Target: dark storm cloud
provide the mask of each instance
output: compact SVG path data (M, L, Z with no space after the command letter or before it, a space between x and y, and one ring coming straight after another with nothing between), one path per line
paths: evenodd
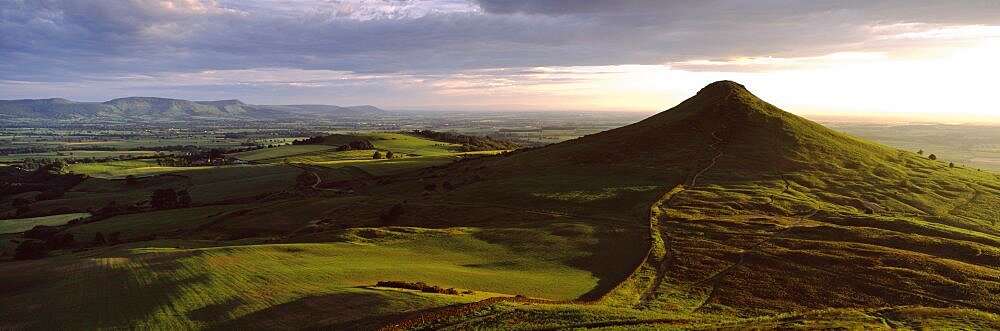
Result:
M536 1L482 0L464 3L458 0L406 1L297 1L263 0L254 1L142 0L103 1L85 0L9 0L0 3L0 79L33 81L85 79L98 76L227 69L268 68L326 69L367 73L414 72L445 72L479 68L628 64L654 64L695 59L723 59L736 56L815 56L833 52L895 47L906 42L878 40L872 27L897 23L964 24L1000 24L1000 6L994 1L862 1L847 2L791 1L666 1L644 0L594 1L574 0Z

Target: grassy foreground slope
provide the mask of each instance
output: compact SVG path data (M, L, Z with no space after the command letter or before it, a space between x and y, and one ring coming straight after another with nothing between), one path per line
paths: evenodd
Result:
M572 299L589 290L598 280L589 273L561 262L579 256L571 243L553 238L549 246L555 249L538 256L527 256L512 247L517 242L527 245L540 237L508 238L506 244L493 243L487 229L468 228L428 229L392 227L350 229L322 243L233 245L221 247L201 247L212 243L201 241L158 241L128 244L111 249L55 257L44 260L0 265L0 274L4 275L3 300L0 304L0 328L28 327L34 329L152 328L163 329L218 327L265 329L298 329L314 323L335 324L365 318L482 299L490 292L515 293L526 292L552 298ZM445 287L471 288L488 293L455 296L394 291L369 287L380 280L419 280ZM326 305L312 307L317 300ZM307 313L296 311L308 308Z

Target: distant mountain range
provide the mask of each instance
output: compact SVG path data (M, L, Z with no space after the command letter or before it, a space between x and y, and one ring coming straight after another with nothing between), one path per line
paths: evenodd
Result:
M150 97L128 97L102 102L77 102L61 98L45 99L0 100L0 121L74 120L79 121L179 121L202 120L261 120L348 117L368 117L385 112L377 107L366 105L345 107L330 105L257 105L247 104L237 100L199 101Z

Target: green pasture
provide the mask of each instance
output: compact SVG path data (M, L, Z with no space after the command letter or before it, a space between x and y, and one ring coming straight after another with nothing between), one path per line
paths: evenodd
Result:
M243 160L252 161L256 161L281 158L285 158L302 154L306 154L323 151L334 150L334 147L325 145L284 145L279 147L266 148L231 154L228 156Z
M52 226L63 225L70 221L83 218L89 217L90 213L72 213L68 214L55 215L39 217L15 219L10 219L0 220L0 233L17 233L25 231L39 225Z
M399 291L376 291L364 288L381 280L421 281L445 287L561 299L575 298L593 288L597 281L589 272L567 265L566 261L579 253L558 249L538 251L531 255L517 250L517 243L507 242L496 243L477 238L476 234L486 229L455 228L436 230L412 228L358 229L345 235L346 242L236 246L178 250L169 242L149 242L142 248L124 247L28 262L0 264L0 282L34 288L30 293L12 293L0 303L0 327L58 328L63 329L128 328L184 329L210 327L294 328L309 322L307 317L280 308L299 305L318 298L329 298L327 307L312 307L327 312L321 316L326 324L334 324L355 319L480 299L476 296L450 296ZM32 301L61 296L64 300ZM67 272L75 274L73 278L58 277ZM248 323L257 319L267 324ZM301 324L288 324L287 318Z

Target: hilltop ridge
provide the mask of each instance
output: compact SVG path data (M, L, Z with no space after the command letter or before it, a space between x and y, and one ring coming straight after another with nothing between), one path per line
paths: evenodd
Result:
M0 100L0 121L89 121L98 122L107 121L116 122L125 121L142 122L212 120L218 121L235 120L260 120L341 117L369 117L383 112L380 108L368 105L344 107L331 105L259 105L247 104L237 99L210 101L195 101L156 97L124 97L102 102L77 102L61 98L43 99Z

